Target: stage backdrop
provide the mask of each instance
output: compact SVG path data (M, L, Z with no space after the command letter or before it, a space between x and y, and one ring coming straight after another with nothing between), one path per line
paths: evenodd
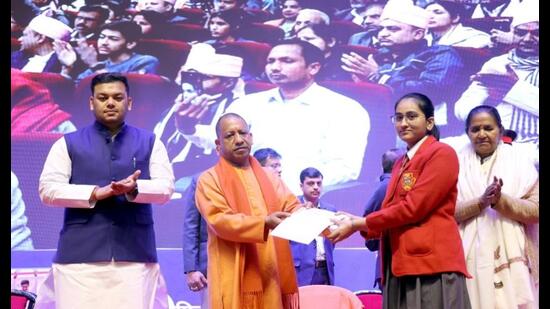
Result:
M48 268L57 246L57 241L63 218L63 209L50 207L41 203L38 194L38 180L47 154L51 146L62 135L49 133L30 133L12 134L11 145L11 169L18 177L33 244L35 251L12 251L12 268L32 269L37 268ZM349 82L323 82L322 85L356 100L368 111L370 119L370 130L359 176L356 180L326 189L323 198L341 210L355 214L362 214L367 201L378 185L379 177L382 173L381 156L387 149L404 145L397 142L395 131L390 120L395 104L391 89L383 85L366 83L356 84ZM189 293L185 285L182 262L183 203L181 198L183 192L176 192L170 202L161 206L155 205L154 212L155 231L161 266L167 278L170 291L174 303L184 300L196 305L199 301L196 295ZM151 131L165 112L170 108L181 89L172 80L175 76L144 75L135 73L128 75L134 106L127 119L128 123ZM447 123L440 132L447 142L456 146L468 141L464 136L464 123L454 117L454 103L470 84L469 75L478 72L484 62L503 53L495 54L487 50L466 48L456 48L465 65L458 82L450 88L438 88L427 95L434 98L446 97L446 110L440 110L440 116L436 116L436 123ZM357 234L336 245L337 284L353 290L371 288L372 276L375 255L364 248L364 240ZM77 86L71 81L53 73L25 73L27 77L47 86L56 104L72 115L70 120L79 128L91 123L94 116L87 105L90 94L89 79L85 79ZM167 71L174 72L184 63L185 58L160 57L161 64ZM248 93L271 87L256 81L248 81L246 87ZM342 132L341 138L351 144L357 142L354 132ZM315 132L311 123L304 121L300 130ZM250 65L250 59L245 59L245 66ZM325 124L313 121L314 125L320 126ZM18 41L12 39L12 49ZM205 169L209 167L205 162L201 168ZM12 99L12 107L17 103ZM326 174L331 171L320 171ZM328 148L332 145L322 145Z

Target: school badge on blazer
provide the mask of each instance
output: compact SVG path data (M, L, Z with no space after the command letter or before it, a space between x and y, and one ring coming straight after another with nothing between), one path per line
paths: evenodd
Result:
M413 173L411 172L405 172L404 174L403 172L402 182L402 186L405 191L410 191L414 185L416 181L416 178L415 178Z

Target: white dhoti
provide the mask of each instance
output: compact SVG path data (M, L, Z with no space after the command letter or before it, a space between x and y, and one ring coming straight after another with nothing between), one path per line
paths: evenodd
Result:
M164 309L168 308L166 283L160 271L159 263L112 262L61 264L53 264L49 275L43 285L39 288L36 309L74 309L121 308Z

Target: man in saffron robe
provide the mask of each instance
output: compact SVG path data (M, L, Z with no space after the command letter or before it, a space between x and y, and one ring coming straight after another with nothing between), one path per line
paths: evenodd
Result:
M270 230L274 228L294 211L302 206L298 200L280 179L271 173L267 173L256 159L250 155L252 138L248 125L242 117L232 112L221 116L216 125L216 148L220 156L218 163L206 171L199 177L196 194L197 205L208 226L208 264L209 300L210 308L298 308L299 304L297 283L290 248L287 240L271 237Z

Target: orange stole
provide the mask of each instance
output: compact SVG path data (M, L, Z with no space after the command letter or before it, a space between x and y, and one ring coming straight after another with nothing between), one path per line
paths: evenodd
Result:
M289 244L287 240L273 237L277 259L280 277L280 281L283 304L283 308L299 308L299 303L297 281ZM251 210L245 189L233 167L228 161L221 157L215 167L215 171L219 177L220 185L229 206L237 212L242 213L247 215L251 215ZM239 271L242 275L243 280L241 282L243 293L243 303L246 304L256 297L247 298L247 295L255 295L263 293L261 276L259 274L258 255L255 244L241 244L241 250L240 255L244 257L239 266ZM250 156L249 159L250 165L262 191L262 195L267 206L269 214L279 210L279 206L280 202L276 195L274 188L265 172L259 163L254 157ZM265 304L255 304L261 308Z

